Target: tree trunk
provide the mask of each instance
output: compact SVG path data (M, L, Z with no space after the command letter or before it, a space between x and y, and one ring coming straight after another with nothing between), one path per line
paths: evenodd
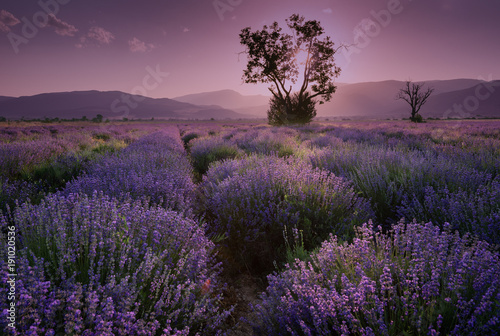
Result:
M417 112L416 109L412 107L411 117L411 121L415 121L416 116Z

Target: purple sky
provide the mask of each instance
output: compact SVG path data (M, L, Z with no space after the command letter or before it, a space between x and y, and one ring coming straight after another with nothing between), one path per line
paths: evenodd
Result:
M49 92L84 90L114 90L144 94L151 97L173 97L185 94L231 88L245 94L269 94L265 86L243 84L241 79L242 71L246 64L246 56L237 54L245 49L240 45L238 35L241 29L248 26L257 29L276 20L284 26L284 19L294 13L302 14L308 19L319 20L336 43L357 44L349 53L337 53L337 65L343 69L337 82L357 82L396 79L430 80L437 79L468 78L500 79L500 2L496 0L278 0L50 0L34 1L2 0L0 4L0 95L17 96Z

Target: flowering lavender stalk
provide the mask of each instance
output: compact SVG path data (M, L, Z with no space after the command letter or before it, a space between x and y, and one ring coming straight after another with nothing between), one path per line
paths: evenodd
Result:
M341 243L332 235L308 263L297 260L295 264L280 274L270 275L267 291L262 297L262 303L254 307L259 323L253 323L256 334L277 335L401 335L405 334L428 335L499 335L500 293L500 256L486 243L473 238L467 234L461 237L447 225L444 232L432 224L402 223L395 225L389 235L373 232L370 223L361 228L352 244Z
M7 310L4 305L0 314L0 327L6 334L25 335L29 334L124 335L158 335L164 331L168 335L180 332L191 335L201 331L208 334L217 334L230 312L220 308L222 284L217 280L220 269L214 260L214 244L205 237L203 228L194 221L162 208L146 207L139 202L118 203L107 196L96 194L90 197L71 193L68 197L49 195L37 206L26 203L15 209L10 218L0 217L1 226L15 225L18 237L17 270L16 333L7 324ZM1 260L1 297L7 296L5 260ZM7 248L3 242L1 248Z

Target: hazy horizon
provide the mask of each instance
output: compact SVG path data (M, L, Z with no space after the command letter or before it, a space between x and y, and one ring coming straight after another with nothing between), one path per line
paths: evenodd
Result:
M259 95L264 96L271 97L271 94L266 87L262 93L259 92L255 93L245 93L237 89L229 88L222 88L220 89L196 92L190 92L188 93L170 97L154 97L149 95L145 95L146 98L161 99L165 98L170 99L175 99L175 98L193 95L206 94L214 93L224 91L232 91L242 95L243 96L248 96ZM5 95L0 91L0 96L16 98L34 96L44 94L59 93L82 92L94 91L103 92L118 92L131 93L127 92L118 90L100 90L89 88L90 89L78 90L54 91L48 91L38 92L31 94L27 95L13 96ZM346 82L337 82L336 85L339 86L356 84L371 83L383 82L392 81L405 81L407 80L386 79L384 80L375 81L357 82L348 83ZM455 78L451 79L432 79L421 81L414 81L417 82L422 82L428 84L434 81L442 81L465 80L482 80L477 78ZM485 78L484 81L488 82L488 78ZM491 81L498 81L498 79L494 79Z
M27 4L12 0L4 0L0 6L0 75L0 95L17 97L43 93L96 90L101 91L120 91L139 94L154 98L172 98L189 94L227 89L234 90L244 95L269 94L266 85L243 84L241 78L246 59L238 35L242 28L261 29L263 25L278 21L283 28L286 17L293 13L299 13L309 19L319 20L336 45L358 43L347 52L340 50L335 58L342 71L336 82L345 84L411 79L417 81L460 79L476 79L491 80L500 79L500 45L495 43L500 26L497 19L500 3L482 0L472 3L461 0L374 0L356 0L273 1L213 0L201 3L191 0L182 2L164 1L109 1L43 0Z

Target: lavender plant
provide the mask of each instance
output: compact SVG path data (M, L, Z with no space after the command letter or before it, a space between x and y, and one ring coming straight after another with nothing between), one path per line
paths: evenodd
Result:
M210 164L213 162L226 159L232 159L237 158L243 155L243 152L233 143L220 137L207 137L195 139L191 142L189 148L193 167L195 173L201 181L201 176L205 174L208 169Z
M132 142L138 137L149 132L148 127L133 129L125 127L109 126L100 128L88 126L84 128L67 126L8 128L0 131L0 140L6 141L0 144L0 173L2 174L0 196L0 210L15 206L16 200L20 203L29 200L36 203L48 192L56 192L65 186L66 182L83 173L91 163L108 154L122 149ZM11 137L2 139L6 134Z
M353 235L353 226L361 223L369 218L371 212L368 202L358 197L348 182L323 170L313 169L309 164L294 158L285 159L274 157L253 157L213 163L199 188L201 196L199 212L207 219L209 234L228 238L222 242L231 258L235 258L233 267L239 268L244 265L255 272L270 271L274 261L283 262L285 257L285 236L292 237L292 229L302 230L305 248L312 249L333 232L346 239Z
M431 220L436 224L442 225L447 222L454 223L453 228L462 232L470 232L477 236L481 239L495 245L500 246L500 177L498 176L489 184L478 184L474 190L460 189L456 191L451 191L446 187L439 189L429 186L425 188L423 197L418 197L414 195L405 197L398 209L398 213L401 217L410 218L418 218L424 220ZM468 176L464 181L464 186L468 180L472 180L472 176Z
M252 154L276 155L280 157L285 157L293 155L298 144L296 137L298 135L297 131L289 127L282 127L275 129L269 129L265 127L261 128L255 128L248 132L238 134L230 139L240 148L247 153Z
M0 216L1 227L15 226L17 233L16 271L19 277L16 283L16 330L7 326L7 311L3 305L0 315L0 328L5 334L22 335L33 334L56 335L171 335L218 334L231 311L220 308L222 285L217 278L221 268L214 260L214 244L205 237L203 229L198 223L162 208L147 207L139 202L118 203L107 196L96 194L90 197L71 193L68 197L53 195L48 196L37 206L26 203L15 209L9 218ZM6 260L1 260L1 278L0 295L7 298L7 275ZM7 248L2 240L1 249Z
M177 129L165 129L142 138L117 154L105 158L90 168L88 173L68 183L64 191L65 195L78 192L92 195L94 191L101 191L122 201L128 197L149 201L177 211L189 212L194 194L194 185L192 179L192 168L179 136Z
M498 236L498 227L488 236L487 231L496 226L490 222L497 216L500 203L497 196L499 183L495 182L495 169L486 163L487 168L483 169L485 161L492 162L492 155L471 155L455 150L443 152L430 150L418 151L399 148L389 148L385 146L369 146L362 144L342 144L338 146L315 152L309 157L314 166L329 170L352 181L356 189L362 192L363 196L370 199L379 223L386 224L402 217L433 222L441 225L445 222L453 222L461 232L473 232L493 243L500 242L492 237ZM444 198L453 198L453 209L448 206Z
M260 303L253 308L257 316L253 321L255 334L276 335L411 335L498 335L500 320L500 256L486 243L478 240L467 234L461 237L457 232L453 233L447 224L443 232L433 224L401 223L394 226L389 235L373 232L370 223L361 228L352 244L340 243L336 236L331 236L309 262L298 261L282 273L268 276L269 286Z

